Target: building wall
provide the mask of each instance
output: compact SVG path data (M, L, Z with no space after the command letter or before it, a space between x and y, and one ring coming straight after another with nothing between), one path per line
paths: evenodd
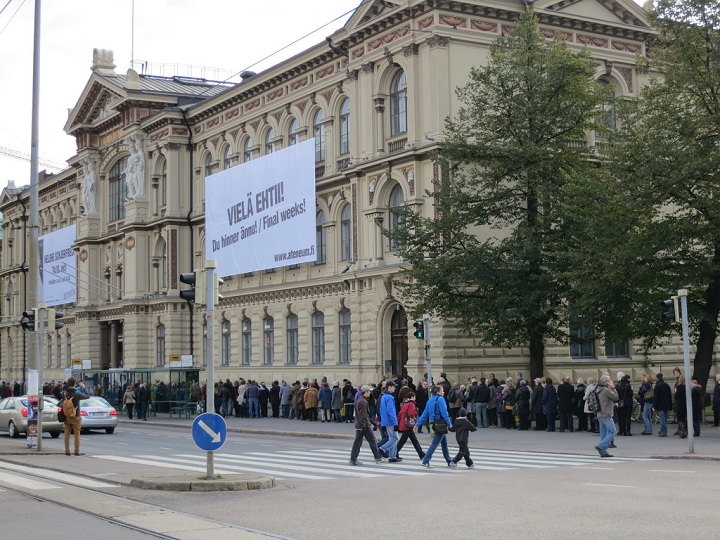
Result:
M195 367L203 365L204 310L179 300L179 274L204 266L204 181L206 176L244 161L248 152L253 159L288 146L291 121L297 120L299 141L313 137L315 113L323 109L327 158L316 165L317 209L326 216L327 262L226 277L215 314L214 362L217 378L291 379L326 376L330 379L378 380L392 355L391 316L405 304L391 284L401 265L379 228L389 226L389 197L398 185L406 202L428 217L434 210L422 197L439 173L429 154L440 139L445 118L458 112L455 88L464 84L472 67L486 63L490 44L509 29L522 4L498 6L497 2L438 3L436 9L419 0L410 0L407 7L384 14L355 16L332 40L348 49L348 57L337 56L323 43L238 85L181 111L173 93L164 96L140 92L132 72L123 79L99 61L65 128L79 142L69 170L41 182L41 233L76 223L79 285L77 306L64 306L66 328L60 331L64 366L46 369L46 379L59 379L73 359L91 359L93 367L151 368L175 354L189 354L192 333ZM634 96L650 75L635 68L635 55L644 55L649 28L620 19L598 6L591 22L583 12L558 18L554 12L535 7L547 37L561 33L576 50L586 46L597 60L597 76L613 82L619 95ZM23 243L28 190L4 190L0 208L4 214L2 246L3 316L0 326L1 379L23 378L23 335L17 319L24 307ZM522 347L506 349L486 345L481 336L466 336L445 321L433 319L430 332L434 369L447 372L452 380L494 372L499 377L528 369L528 351ZM633 354L628 358L571 359L568 346L550 344L547 349L547 373L555 377L565 373L585 377L616 368L635 374L646 369L671 369L682 357L677 342L646 358ZM130 136L141 134L145 164L145 194L125 203L125 219L110 221L110 175L114 165L130 155ZM407 84L407 131L393 136L390 130L390 84L398 69L405 72ZM98 160L96 215L83 215L81 162L89 157ZM349 364L339 363L339 312L349 308L352 322L352 355ZM312 314L325 314L325 363L312 364ZM424 343L411 337L407 344L407 372L416 378L426 371ZM340 260L341 212L351 204L352 260ZM299 364L287 364L287 316L298 315ZM340 109L345 98L350 100L350 153L340 154ZM274 319L274 359L271 366L264 363L263 319ZM243 321L252 322L252 361L242 365ZM222 366L222 322L230 323L230 366ZM158 326L164 328L165 358L158 358ZM64 349L70 335L71 353ZM585 143L595 144L593 133ZM271 128L275 137L265 141Z

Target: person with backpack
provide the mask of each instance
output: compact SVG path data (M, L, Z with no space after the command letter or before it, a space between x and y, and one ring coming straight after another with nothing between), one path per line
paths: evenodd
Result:
M80 456L80 436L81 428L80 401L89 399L87 392L83 392L77 390L76 386L85 391L85 386L83 382L78 382L72 377L67 380L67 387L64 393L61 405L63 411L65 415L64 430L64 440L65 454L70 457L70 438L71 432L74 436L74 456Z

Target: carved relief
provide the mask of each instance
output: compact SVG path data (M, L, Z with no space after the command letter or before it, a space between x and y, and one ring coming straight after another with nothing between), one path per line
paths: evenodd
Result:
M374 63L375 62L371 61L361 65L361 68L364 73L368 74L373 72L374 67Z
M346 74L346 78L350 81L356 81L358 78L358 70L347 70Z
M79 255L79 260L83 263L87 261L89 257L88 251L87 250L83 248L80 252Z
M405 57L416 56L418 55L419 48L419 44L408 44L410 45L403 46L402 50Z
M126 239L124 244L127 251L132 251L136 244L136 241L134 236L128 236Z
M216 126L220 123L220 119L217 117L210 120L206 123L206 129L209 129Z
M609 43L607 39L580 34L577 34L577 41L582 44L589 45L600 48L608 48Z
M572 35L569 33L556 30L549 28L541 28L541 33L548 39L555 39L570 42L572 42Z
M449 40L448 38L436 35L433 35L424 42L432 49L439 47L447 47Z
M174 127L172 129L172 134L175 135L187 135L188 133L188 128Z
M230 111L225 114L225 119L228 120L229 120L239 115L240 111L239 107Z
M633 74L631 68L617 68L618 73L622 76L628 88L629 92L634 92L633 85Z
M261 102L260 98L257 98L257 99L253 101L248 103L244 106L246 111L250 111L260 106Z
M309 81L308 77L304 77L303 79L300 79L293 82L290 84L291 91L295 91L303 87L307 86L307 85Z
M513 32L514 32L516 26L512 25L502 25L501 30L502 37L503 36L507 36Z
M377 176L372 176L371 175L368 189L369 193L369 204L372 205L373 203L375 192L379 177Z
M428 28L434 24L434 17L430 16L423 19L418 22L418 27L420 30L424 30Z
M612 43L612 48L619 51L631 53L636 54L640 52L642 48L640 45L631 43L613 40Z
M466 28L467 19L464 18L441 14L439 18L440 24L441 25L455 27L453 28L459 27Z
M322 94L322 96L328 104L330 101L334 93L334 90L330 90Z
M384 277L383 278L383 284L385 288L386 292L386 299L388 299L392 298L392 281L390 277L386 276Z
M364 47L363 47L353 50L352 53L352 59L354 60L362 57L365 53Z
M372 40L368 43L367 47L369 51L375 50L396 40L401 38L410 33L410 26L405 26L378 38Z
M496 23L492 23L487 21L477 20L471 20L471 29L482 31L482 32L497 33L498 29L498 25Z
M333 74L335 70L334 66L327 66L327 67L316 72L315 77L318 80L324 78L329 75Z
M266 97L266 102L271 102L278 98L283 96L284 92L284 88L280 88L276 90L268 93Z

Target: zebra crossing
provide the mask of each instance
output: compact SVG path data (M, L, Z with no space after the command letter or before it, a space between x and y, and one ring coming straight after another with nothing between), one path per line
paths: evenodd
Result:
M564 467L588 467L636 461L649 461L644 458L608 458L602 459L597 456L475 449L470 451L475 466L473 470L467 470L462 461L456 470L446 467L440 449L436 450L432 463L435 468L427 469L420 466L420 461L415 454L406 453L403 462L376 464L370 450L364 447L358 459L365 464L361 466L349 466L349 449L327 449L285 450L234 454L214 453L214 471L219 474L231 474L250 473L271 475L280 480L302 479L315 480L350 478L374 478L391 476L408 477L444 474L473 473L477 471L502 471L526 469L542 469ZM190 454L178 453L165 455L145 454L129 456L107 455L92 455L97 459L163 468L197 472L206 472L206 454ZM453 457L458 449L450 447L450 453Z
M36 491L61 489L67 486L76 486L92 488L105 488L114 487L118 484L97 481L57 471L35 468L16 464L0 462L0 486L4 485ZM0 491L6 491L1 487Z

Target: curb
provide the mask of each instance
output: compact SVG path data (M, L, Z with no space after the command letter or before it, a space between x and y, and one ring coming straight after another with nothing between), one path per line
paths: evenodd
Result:
M188 492L186 491L203 492L226 491L243 491L267 489L275 487L276 481L275 477L256 475L228 475L223 478L213 480L185 477L134 478L129 482L129 487L151 490Z

